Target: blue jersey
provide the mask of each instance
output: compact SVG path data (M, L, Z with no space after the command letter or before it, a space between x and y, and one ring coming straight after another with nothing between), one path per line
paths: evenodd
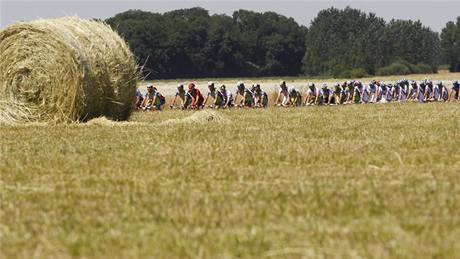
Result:
M327 96L331 95L331 90L329 89L323 89L325 88L321 89L321 93L323 96Z
M178 97L179 97L183 100L188 99L192 99L192 97L190 93L185 91L181 92L177 91L179 92L176 92L175 96Z
M376 93L377 89L376 85L375 84L371 84L369 87L369 92L372 93Z
M207 96L209 97L216 98L216 91L212 91L214 92L211 91L209 92L208 92Z

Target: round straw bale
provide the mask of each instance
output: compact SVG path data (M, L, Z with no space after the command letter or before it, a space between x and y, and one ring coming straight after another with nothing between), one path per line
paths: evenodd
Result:
M135 59L127 44L108 26L100 22L84 20L74 17L66 17L57 19L43 20L38 20L28 23L19 23L11 26L0 32L0 121L53 121L62 122L85 121L102 115L115 120L124 120L128 118L132 109L138 75L138 71Z

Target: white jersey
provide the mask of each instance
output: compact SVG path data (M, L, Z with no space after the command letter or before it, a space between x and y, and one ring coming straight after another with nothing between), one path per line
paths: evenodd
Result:
M387 89L388 91L387 87L381 86L379 86L378 96L378 100L383 103L387 101L386 97Z
M411 85L408 90L407 96L411 98L415 98L418 90L418 86Z
M370 86L368 86L368 88L370 93L375 94L377 91L377 86L378 85L374 84Z
M312 95L317 96L315 95L320 95L320 91L315 88L313 90L309 88L307 91L308 96L309 95Z
M367 85L363 87L361 99L362 101L367 103L368 102L370 101L371 97L370 87Z
M363 89L362 85L355 85L354 88L354 92L358 92L358 93L362 94Z
M283 96L283 98L281 102L282 105L288 105L289 101L289 96L290 88L286 87L285 89L281 88L280 87L279 94L281 96Z
M407 101L408 91L408 89L406 85L404 85L400 87L399 98L402 101Z
M279 90L279 94L284 96L288 96L291 89L287 87L285 89L281 88Z
M368 102L372 102L372 103L377 101L377 95L376 97L377 89L378 88L376 84L373 84L371 85L366 86L366 91L368 92L368 96L369 96Z
M421 88L423 87L418 86L418 101L420 102L424 102L424 94L426 90L425 91ZM427 87L425 86L425 88L429 88Z
M435 100L437 100L441 99L442 95L442 88L444 87L437 85L439 84L437 84L433 86L433 93L432 95Z
M393 95L394 89L392 88L388 88L386 94L386 98L388 102L392 101L393 97Z
M433 96L432 95L432 90L427 84L425 87L425 94L429 97Z
M229 105L233 104L233 95L231 91L227 90L223 91L221 91L221 93L224 99L225 104L226 103L228 102Z

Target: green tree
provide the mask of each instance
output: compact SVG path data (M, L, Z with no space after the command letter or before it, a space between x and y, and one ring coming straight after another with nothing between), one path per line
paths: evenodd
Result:
M240 10L233 13L233 19L236 27L241 35L240 39L241 52L246 59L245 63L245 67L249 75L259 76L280 75L298 75L300 72L302 56L305 50L304 45L304 30L292 19L272 12L258 13L244 10Z
M306 49L303 61L303 72L308 75L328 75L349 77L352 71L356 69L363 69L369 74L375 74L377 70L394 63L407 63L409 67L415 68L415 64L422 66L429 65L432 71L436 71L440 56L440 46L439 35L423 25L418 21L393 20L386 24L384 20L372 13L368 14L348 7L342 10L331 8L321 11L313 21L306 38Z
M127 39L128 43L138 58L140 64L145 64L145 75L149 78L204 77L215 76L229 76L296 75L300 74L301 62L304 51L304 28L300 27L293 19L282 16L272 12L259 13L242 10L235 12L233 16L219 15L209 16L208 11L201 8L192 8L172 11L162 15L136 10L127 11L107 20L109 24Z
M423 25L420 21L400 20L393 20L386 26L385 35L388 61L392 62L400 60L406 61L412 64L416 64L420 63L429 65L434 72L438 65L440 57L440 46L439 35Z
M383 38L383 34L385 27L385 23L383 19L377 17L372 13L368 15L358 10L347 7L342 10L331 8L320 11L318 15L313 21L308 30L306 41L306 51L303 60L303 70L306 75L319 75L324 74L338 76L348 73L355 68L364 68L367 73L373 74L378 67L385 63L384 56Z
M459 16L456 23L452 22L447 22L446 27L442 30L441 37L441 46L443 58L448 62L449 66L449 70L452 72L460 72L460 16Z
M231 17L224 15L213 15L211 18L208 30L208 40L203 51L207 58L206 68L210 76L222 76L226 77L235 76L239 76L245 74L245 58L241 50L241 34L234 25L233 19Z
M144 76L153 77L166 74L168 68L164 64L165 57L164 56L165 41L167 37L167 32L163 30L164 24L162 15L138 10L129 10L131 11L123 12L105 21L121 34L121 36L125 38L132 50L138 59L138 63L144 67Z
M434 71L439 63L440 53L440 44L439 35L417 21L392 20L388 24L381 18L372 13L368 14L356 9L348 8L342 9L330 8L319 12L309 28L300 26L292 19L273 12L260 13L244 10L235 11L232 16L222 15L209 15L208 11L202 8L181 9L161 14L132 10L118 14L106 21L125 38L144 69L144 76L150 79L165 78L250 76L293 76L303 73L307 75L331 75L339 77L349 77L355 74L374 74L378 71L391 72L395 68L404 66L409 72L426 71L427 65ZM448 23L442 34L442 53L453 71L460 70L459 59L459 21L456 23Z

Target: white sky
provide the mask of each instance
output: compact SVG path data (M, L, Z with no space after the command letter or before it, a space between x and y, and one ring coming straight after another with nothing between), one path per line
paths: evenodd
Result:
M39 18L53 18L68 15L76 15L83 18L107 18L124 11L131 9L138 9L155 12L164 12L176 9L200 6L210 11L210 14L226 14L231 15L235 10L244 9L261 12L266 11L273 11L294 18L299 24L308 25L320 10L333 6L339 8L349 6L368 12L373 12L387 20L395 19L404 19L421 20L423 24L430 27L436 31L440 31L448 21L455 21L457 16L460 16L460 0L440 1L417 1L413 0L399 1L378 1L374 0L360 1L347 0L325 1L298 0L282 1L267 1L261 0L239 1L219 0L197 1L193 0L169 1L160 0L128 1L111 0L81 1L70 1L62 0L58 1L24 0L15 1L9 0L0 0L0 28L3 28L15 22L22 21L28 21Z

